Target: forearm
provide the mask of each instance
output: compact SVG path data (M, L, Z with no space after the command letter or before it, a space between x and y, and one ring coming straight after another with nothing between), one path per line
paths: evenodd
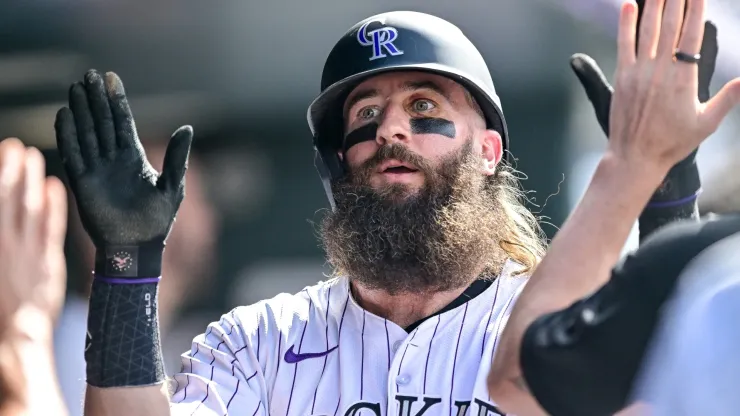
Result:
M68 414L61 393L56 375L53 357L53 351L50 342L44 343L28 340L12 340L3 342L0 354L2 355L2 372L4 391L2 414L7 415L15 414L64 416Z
M635 221L652 194L661 182L666 172L649 164L627 163L608 153L601 160L590 185L583 198L552 242L547 254L532 276L515 305L502 336L500 345L495 357L489 384L492 389L509 384L521 375L519 364L519 351L523 335L529 325L541 315L564 308L599 288L608 280L609 272L616 262ZM503 408L509 412L518 413L519 409ZM507 399L494 397L497 402Z
M170 414L169 401L169 396L166 383L159 385L140 387L98 388L89 385L86 392L84 415L89 416L121 416L125 415L150 416L164 416Z
M30 404L30 415L47 415L52 414L62 416L67 415L68 411L64 403L56 374L53 356L53 351L51 346L41 345L34 345L27 348L22 356L23 369L27 382L27 388L29 392Z
M525 383L522 376L520 376L505 380L498 380L494 381L495 377L489 374L489 393L500 409L507 414L512 414L532 416L548 416L548 414L531 394L526 387Z
M28 401L27 392L25 387L27 384L23 370L20 349L3 333L2 341L0 343L0 416L21 414L27 411L28 407Z
M600 162L585 195L553 240L545 257L534 273L514 307L509 323L518 321L525 316L524 312L531 311L537 313L530 318L565 307L602 286L607 280L611 269L617 261L634 224L642 209L665 173L646 164L625 162L607 152ZM530 324L532 319L526 319Z
M157 299L157 283L140 280L125 282L121 279L112 279L96 276L92 289L88 322L88 342L85 353L88 389L85 399L85 414L95 416L134 415L155 415L160 416L169 414L169 400L165 380L158 326Z
M519 340L528 325L542 314L564 308L599 288L608 280L609 272L616 262L635 221L665 173L646 164L626 163L607 153L600 163L589 187L582 200L552 242L547 254L532 276L513 309L505 331L518 335Z
M18 310L2 333L0 344L0 377L2 377L2 391L0 395L2 402L2 415L46 415L51 414L65 416L67 412L59 386L55 368L53 350L53 323L46 311L32 304L27 303Z

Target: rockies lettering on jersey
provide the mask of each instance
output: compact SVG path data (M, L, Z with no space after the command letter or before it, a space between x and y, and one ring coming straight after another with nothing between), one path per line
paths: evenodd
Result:
M481 294L458 307L428 319L409 333L394 323L365 311L351 297L347 278L332 279L307 288L295 295L283 294L252 305L236 308L208 327L207 331L194 339L191 350L182 356L183 368L173 379L172 414L262 415L397 416L448 415L494 416L502 414L488 395L486 381L494 352L515 300L525 285L526 277L512 275L520 266L510 260L493 284Z

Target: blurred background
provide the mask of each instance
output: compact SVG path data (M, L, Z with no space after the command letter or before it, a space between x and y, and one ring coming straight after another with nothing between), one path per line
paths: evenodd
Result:
M337 39L354 23L376 13L404 9L431 13L451 21L467 33L486 58L503 103L518 169L528 174L523 186L532 191L533 210L546 218L545 231L552 237L581 195L606 144L585 94L568 66L571 54L582 51L594 57L609 76L614 69L616 27L620 0L562 0L354 1L318 0L307 3L294 0L240 1L151 0L144 2L82 1L48 1L4 2L0 14L0 137L15 136L46 151L50 173L61 174L53 130L54 113L66 103L67 88L90 68L116 72L123 78L140 132L153 165L160 166L169 135L182 124L192 124L196 135L185 201L168 244L160 304L168 373L178 370L178 354L188 348L193 337L230 308L286 292L295 292L322 279L327 271L314 226L328 204L313 163L312 141L306 120L307 106L318 92L323 61ZM78 408L84 383L83 341L86 323L86 302L93 252L73 207L67 248L69 263L68 299L57 338L57 359L62 386L73 415ZM737 133L740 115L736 112L700 151L699 160L704 177L706 209L725 210L736 196L738 178L721 180L740 153ZM740 7L730 0L712 0L709 15L719 26L720 54L712 91L740 73ZM625 249L635 245L634 235Z

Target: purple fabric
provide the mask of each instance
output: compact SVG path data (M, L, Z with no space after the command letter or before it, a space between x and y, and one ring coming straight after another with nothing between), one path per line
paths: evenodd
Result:
M159 283L162 277L136 278L115 278L98 275L97 274L93 277L97 280L105 283L114 284L144 284Z
M686 204L695 200L698 198L699 192L694 194L674 201L657 202L649 203L646 207L655 208L663 208L679 206Z

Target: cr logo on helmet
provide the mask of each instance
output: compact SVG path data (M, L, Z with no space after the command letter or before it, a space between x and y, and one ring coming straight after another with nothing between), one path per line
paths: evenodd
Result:
M376 21L370 21L361 26L357 33L357 39L360 44L364 46L372 46L372 55L369 60L373 60L383 58L389 56L384 53L384 49L389 54L393 56L403 55L404 52L398 49L393 43L398 38L398 31L392 27L383 27L369 31L367 30L371 23L379 23Z

